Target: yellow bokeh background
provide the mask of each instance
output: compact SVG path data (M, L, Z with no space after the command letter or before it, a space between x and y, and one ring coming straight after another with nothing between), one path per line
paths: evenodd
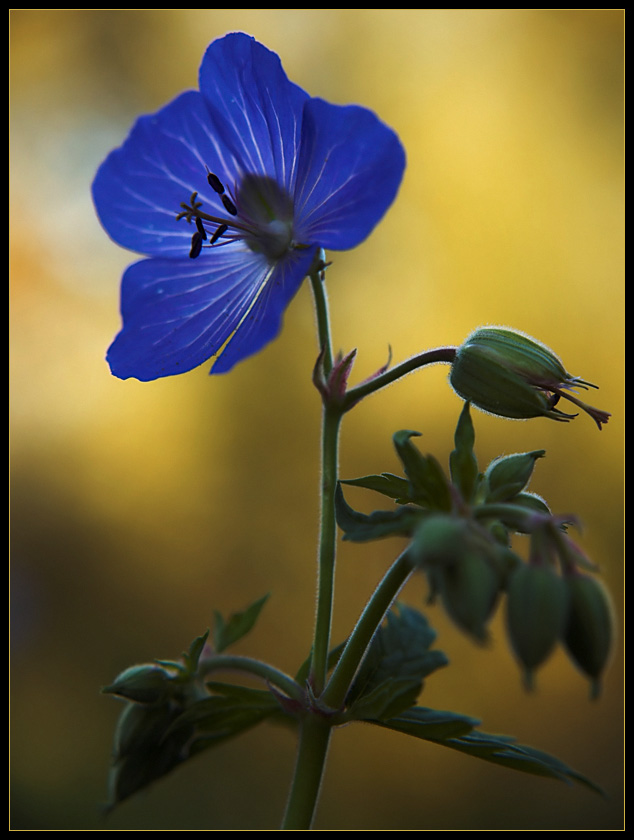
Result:
M285 799L296 749L292 734L266 725L193 761L102 820L112 732L119 707L98 690L133 662L174 657L210 624L213 608L232 613L269 591L273 593L256 631L236 649L293 672L308 652L312 630L318 504L319 400L309 378L317 351L309 288L303 287L288 310L280 339L224 377L208 377L208 365L183 376L145 384L112 378L103 357L117 329L120 273L135 258L109 241L94 215L89 186L100 161L124 138L137 115L155 111L184 89L196 86L199 61L208 42L231 30L246 30L280 55L290 78L316 97L370 107L400 134L409 161L397 201L369 240L350 253L334 254L328 278L335 347L359 350L353 381L359 381L384 364L391 346L395 362L438 344L458 344L479 324L503 324L521 329L555 348L571 372L602 386L591 398L614 415L601 434L586 416L564 425L540 419L522 424L476 414L477 449L482 465L499 454L545 448L530 489L545 495L555 512L575 512L585 525L579 541L601 568L622 626L623 264L623 13L619 10L434 10L13 10L10 15L11 60L12 716L13 829L276 829ZM452 665L429 679L420 703L480 717L485 731L503 732L554 754L601 785L610 797L515 773L367 725L336 732L315 828L354 830L620 829L622 822L622 648L618 643L600 701L589 702L586 681L559 650L539 672L537 692L526 695L505 639L503 615L495 619L491 645L477 649L433 606L427 612ZM446 462L461 402L447 385L446 367L418 373L358 407L344 422L340 471L344 477L399 470L390 436L401 427L423 431L420 446ZM394 539L366 546L341 544L333 639L342 639L401 544ZM426 594L422 580L413 580L403 592L404 601L421 607ZM368 512L381 501L357 490L350 501Z

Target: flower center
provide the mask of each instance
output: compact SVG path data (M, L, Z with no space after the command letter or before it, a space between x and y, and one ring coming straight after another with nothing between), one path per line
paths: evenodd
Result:
M184 218L190 223L195 219L196 231L192 237L190 258L198 257L203 247L211 247L241 240L253 251L262 254L271 262L275 262L294 249L307 247L295 242L293 234L293 204L290 197L275 180L266 176L246 175L235 190L235 196L230 195L216 174L208 172L206 180L220 199L227 216L211 215L201 210L202 202L197 201L198 192L191 195L189 204L181 203L183 210L176 216L177 220Z

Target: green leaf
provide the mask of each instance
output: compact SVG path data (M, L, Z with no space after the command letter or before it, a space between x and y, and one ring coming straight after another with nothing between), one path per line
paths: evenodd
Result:
M468 502L473 501L478 483L479 472L477 460L474 453L475 433L470 414L470 403L466 402L461 412L457 425L454 438L455 448L450 455L450 469L452 481L458 488L464 500Z
M244 611L232 614L226 623L220 613L216 611L214 615L213 641L216 652L220 653L249 633L255 624L263 607L269 596L268 594L247 607Z
M413 706L421 690L422 682L419 678L397 677L382 682L362 695L351 707L346 716L346 720L375 720L382 721L392 718Z
M391 536L411 536L425 513L414 507L399 507L392 511L376 511L369 515L363 514L352 509L345 500L339 484L335 496L335 506L337 523L344 533L344 540L363 542Z
M388 720L372 722L390 729L425 740L438 741L465 735L470 732L474 727L479 725L479 720L452 712L441 711L416 706Z
M394 444L411 486L410 496L416 503L434 510L450 511L452 507L452 497L448 481L442 469L437 461L432 455L423 456L417 448L411 443L410 438L416 436L420 436L420 433L408 430L403 430L396 433L393 437Z
M510 737L477 732L472 732L458 738L452 738L436 742L450 748L505 767L533 775L557 779L568 783L577 782L602 795L603 791L586 777L572 769L555 757L534 748L518 744Z
M120 717L115 736L115 756L109 775L109 809L165 775L189 757L188 743L193 733L192 727L181 727L178 731L168 732L171 724L179 714L178 706L167 704L152 706L129 704L124 709Z
M287 720L274 696L267 691L218 683L209 684L218 694L194 702L186 709L174 702L151 706L132 704L126 706L120 717L115 736L115 754L109 780L110 808L152 783L203 750L217 745L248 730L268 718L283 718Z
M183 653L183 657L187 673L191 675L195 674L197 670L199 660L210 633L209 628L204 634L196 638L191 644L188 651Z
M555 757L534 748L518 744L512 737L484 733L471 730L479 723L475 719L449 712L441 712L421 707L414 707L392 719L383 721L370 721L374 724L441 745L477 758L525 773L560 780L569 784L575 782L583 785L598 793L603 794L602 790L586 777L572 769Z
M347 698L349 719L388 719L413 705L422 687L423 679L449 662L442 652L429 649L437 636L421 612L400 603L388 613L386 621L377 632Z
M545 456L545 450L536 450L530 452L501 456L490 463L484 475L487 488L487 494L486 501L490 503L507 501L512 499L524 490L528 484L533 473L536 461Z
M410 484L406 479L389 473L384 473L380 475L371 475L351 480L342 480L340 483L360 487L378 492L393 499L400 504L406 504L413 501L410 494Z

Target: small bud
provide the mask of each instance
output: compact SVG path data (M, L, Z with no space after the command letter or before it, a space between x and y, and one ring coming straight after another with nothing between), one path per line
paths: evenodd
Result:
M607 665L611 652L614 633L614 616L612 604L608 594L604 588L594 577L576 572L565 578L570 598L570 610L567 623L563 634L563 641L571 657L581 670L591 678L592 682L591 694L594 699L598 696L600 689L599 677Z
M512 647L518 659L525 669L525 679L527 688L532 688L532 672L546 660L560 637L568 613L568 593L565 583L550 567L522 564L515 569L509 580L507 608L507 626Z
M170 695L173 687L173 676L161 666L152 664L148 664L130 667L119 674L113 683L103 689L103 693L114 694L139 703L153 703L162 701Z
M502 417L521 419L543 416L566 423L576 415L565 413L555 407L561 397L566 399L590 415L599 428L608 421L609 413L588 406L572 394L566 392L570 389L596 387L568 373L556 355L541 343L516 331L494 327L477 329L457 350L450 374L451 385L462 398L470 401L483 410Z

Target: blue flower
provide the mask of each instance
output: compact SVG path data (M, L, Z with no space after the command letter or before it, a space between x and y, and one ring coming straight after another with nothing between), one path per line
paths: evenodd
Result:
M103 226L115 242L150 258L131 265L123 275L121 295L122 328L106 355L114 376L145 381L188 371L217 355L213 373L224 373L278 336L284 311L313 265L318 249L347 250L364 241L392 203L402 178L406 157L396 134L369 111L357 106L338 106L310 96L286 77L278 57L248 35L234 32L210 44L204 56L199 75L200 91L186 91L153 115L140 117L122 147L111 152L98 171L93 184L93 199Z

